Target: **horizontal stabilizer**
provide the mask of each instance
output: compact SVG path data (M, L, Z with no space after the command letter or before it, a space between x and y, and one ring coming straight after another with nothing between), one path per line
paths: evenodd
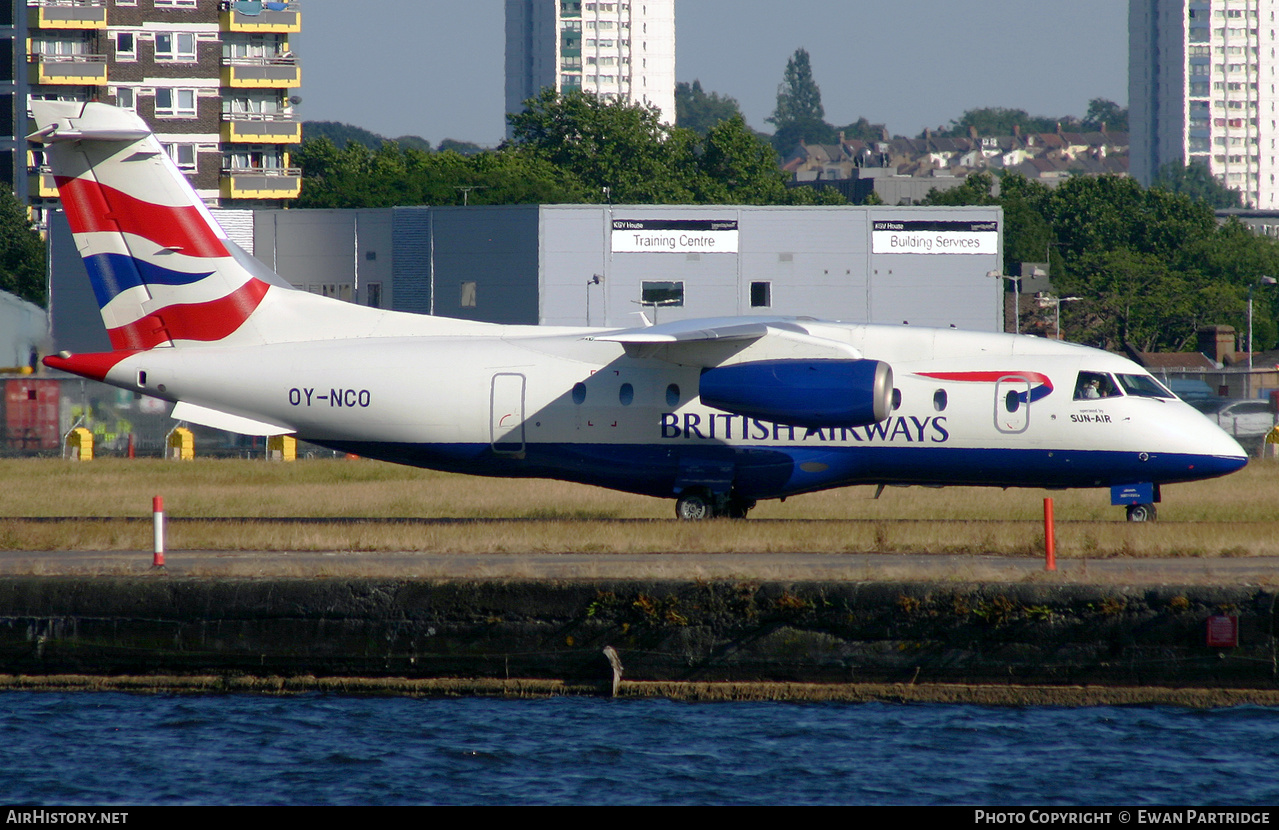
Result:
M193 423L212 428L234 432L246 435L272 436L294 433L294 429L216 410L186 402L179 401L174 407L171 416L175 420Z

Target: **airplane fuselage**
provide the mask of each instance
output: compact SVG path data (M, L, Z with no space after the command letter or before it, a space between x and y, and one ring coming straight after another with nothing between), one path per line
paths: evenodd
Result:
M858 483L1076 487L1191 480L1230 472L1244 463L1236 443L1180 400L1128 394L1096 399L1075 398L1079 373L1144 374L1135 364L1105 352L1028 337L916 328L811 323L826 337L835 336L894 367L894 409L882 421L851 426L801 426L709 408L698 397L702 369L629 354L619 343L585 339L590 333L507 326L498 337L394 337L193 349L156 349L129 357L111 370L109 381L167 399L215 408L286 428L301 439L361 455L431 468L485 475L549 477L669 498L691 485L733 491L748 499L763 499Z

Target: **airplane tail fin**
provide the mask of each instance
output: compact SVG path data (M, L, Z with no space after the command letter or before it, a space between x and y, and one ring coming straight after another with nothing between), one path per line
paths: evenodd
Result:
M254 263L226 235L144 122L135 113L96 103L33 101L31 105L38 129L29 139L46 145L48 158L76 244L85 264L114 350L141 350L187 343L255 343L263 341L249 319L279 277L253 268Z

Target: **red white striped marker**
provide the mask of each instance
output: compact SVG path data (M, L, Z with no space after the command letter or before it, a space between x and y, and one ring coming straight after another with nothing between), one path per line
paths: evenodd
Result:
M154 544L153 567L164 567L164 522L163 501L162 496L153 496L153 512Z

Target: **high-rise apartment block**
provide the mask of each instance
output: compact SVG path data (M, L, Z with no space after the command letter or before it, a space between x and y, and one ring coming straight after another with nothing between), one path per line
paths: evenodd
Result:
M290 168L287 146L301 141L301 125L293 114L292 90L300 85L300 67L290 47L289 38L301 30L298 3L255 0L9 0L0 10L0 175L39 212L55 203L56 189L38 148L29 148L24 137L30 130L27 113L29 99L100 101L133 110L148 123L180 169L185 171L200 197L213 207L279 206L300 193L300 171Z
M1130 57L1129 76L1130 174L1148 185L1163 164L1201 162L1224 184L1241 192L1246 203L1261 209L1279 209L1279 146L1279 120L1276 70L1279 60L1276 56L1279 0L1130 0L1129 19Z
M523 102L549 87L562 93L578 89L605 97L650 105L659 109L664 122L675 122L675 31L674 0L616 0L610 3L593 0L506 0L506 112L515 114L523 109Z

